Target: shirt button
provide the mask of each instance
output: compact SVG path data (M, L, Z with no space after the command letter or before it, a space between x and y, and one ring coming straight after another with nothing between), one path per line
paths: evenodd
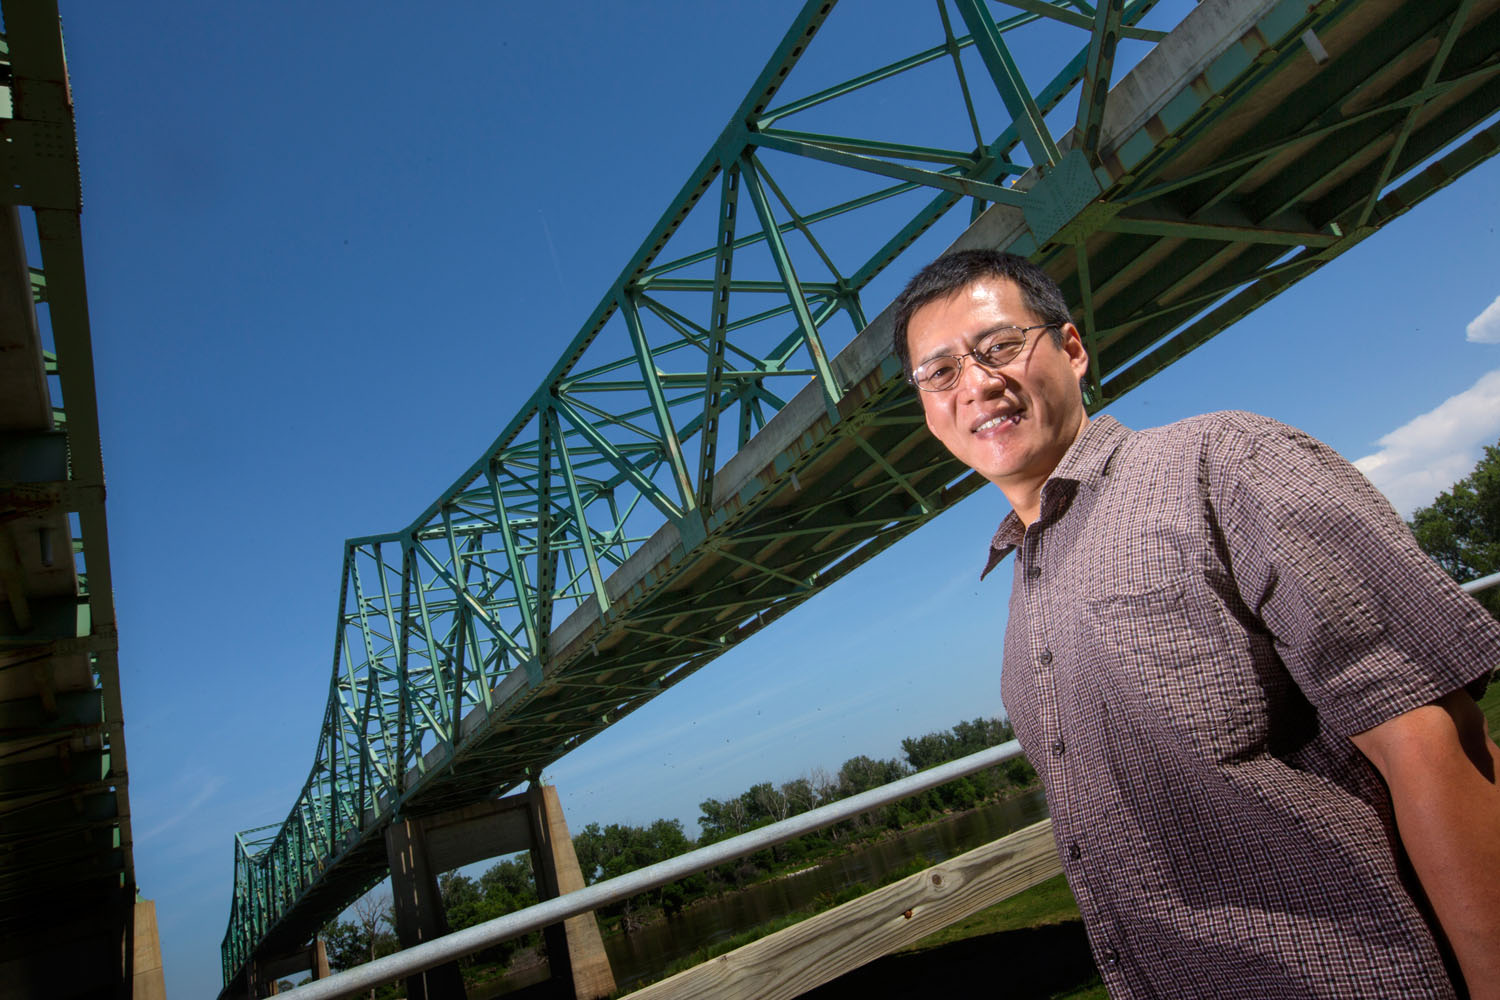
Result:
M1038 578L1042 573L1041 566L1031 565L1027 571L1027 576L1032 579Z
M1119 963L1120 957L1118 952L1112 947L1107 946L1102 950L1101 955L1105 963L1111 967L1116 967Z
M1054 756L1062 756L1065 751L1065 742L1061 739L1057 739L1051 746L1051 750Z
M1076 861L1081 858L1081 849L1077 843L1073 841L1068 848L1068 855L1071 860Z
M1043 649L1038 655L1038 660L1040 664L1047 665L1052 662L1053 656L1050 650Z

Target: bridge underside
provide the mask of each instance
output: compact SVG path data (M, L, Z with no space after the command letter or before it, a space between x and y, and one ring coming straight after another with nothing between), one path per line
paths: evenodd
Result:
M1091 351L1097 410L1354 245L1494 153L1500 140L1500 4L1390 0L1315 4L1203 3L1111 91L1091 155L1077 129L1058 139L1056 166L1027 171L1013 187L1033 201L991 204L955 245L1008 248L1040 262L1061 284ZM553 630L539 671L514 670L492 689L490 704L468 709L451 740L405 770L399 802L387 796L331 841L326 864L294 894L296 903L267 923L254 951L270 953L298 945L386 872L381 828L395 812L420 813L461 806L514 787L610 724L792 609L982 485L930 438L890 350L890 316L883 312L830 362L837 398L813 379L718 471L700 521L669 520L604 582L604 601L583 604Z
M160 982L150 904L136 904L118 668L80 226L80 190L73 115L56 3L4 0L4 39L0 47L0 317L0 996L120 996L147 958Z

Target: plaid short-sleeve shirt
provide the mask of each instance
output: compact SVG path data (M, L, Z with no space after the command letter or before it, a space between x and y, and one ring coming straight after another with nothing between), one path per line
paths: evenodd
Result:
M1011 514L995 535L986 572L1013 549L1017 552L1002 675L1003 701L1028 757L1044 780L1057 845L1104 979L1113 997L1328 998L1453 997L1453 988L1398 839L1382 779L1347 738L1464 686L1482 685L1500 659L1500 627L1425 556L1382 496L1336 452L1299 431L1254 414L1225 412L1136 433L1103 416L1088 425L1043 488L1039 518L1027 529Z

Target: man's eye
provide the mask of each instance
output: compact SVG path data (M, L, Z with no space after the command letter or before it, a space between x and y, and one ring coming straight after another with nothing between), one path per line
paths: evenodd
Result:
M922 381L940 383L951 377L956 367L952 360L948 359L930 362L923 367Z
M995 341L984 345L977 351L986 362L997 363L1002 363L1016 354L1025 342L1020 339L1013 338Z

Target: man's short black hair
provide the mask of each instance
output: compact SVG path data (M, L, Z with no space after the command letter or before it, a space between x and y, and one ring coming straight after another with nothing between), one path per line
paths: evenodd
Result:
M893 335L893 348L908 378L912 371L908 338L908 326L911 316L924 305L949 296L984 278L1002 278L1013 282L1020 291L1024 304L1043 323L1052 325L1051 336L1058 347L1063 344L1062 325L1072 321L1065 299L1056 283L1039 267L1023 257L997 250L978 249L957 251L938 258L921 269L909 282L897 299Z

